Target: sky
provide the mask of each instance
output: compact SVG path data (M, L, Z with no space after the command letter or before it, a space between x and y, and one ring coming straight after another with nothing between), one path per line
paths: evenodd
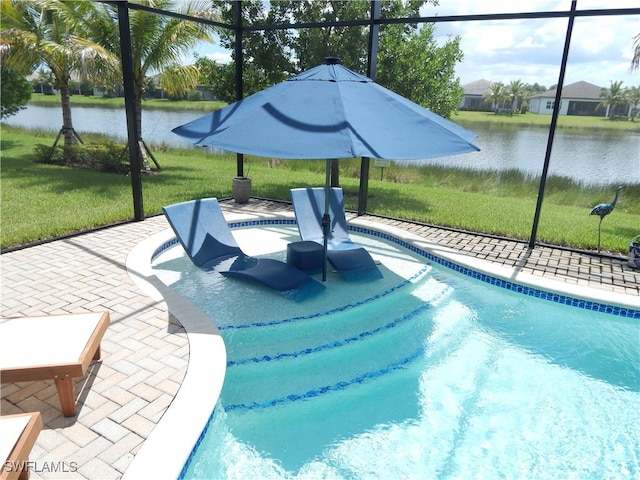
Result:
M536 83L548 87L558 83L560 66L568 22L566 18L553 19L453 22L437 23L435 37L441 45L450 36L461 36L461 48L464 53L464 59L456 68L456 73L463 85L481 79L506 83L516 80L531 84ZM640 15L627 16L591 17L575 18L564 85L580 81L586 81L602 87L609 87L612 81L624 81L623 86L640 86L640 71L629 72L633 49L633 37L640 33ZM440 6L427 5L421 10L423 16L433 16L570 10L572 0L439 0ZM577 10L624 8L640 8L640 0L577 0ZM230 60L230 52L222 50L218 45L204 45L199 48L198 53L222 62Z
M568 18L554 19L458 22L437 24L436 34L440 42L446 41L447 35L460 35L464 60L455 69L463 85L482 78L507 83L516 79L530 84L537 83L548 87L558 83L562 55L568 24ZM588 17L576 18L573 28L564 85L580 81L586 81L607 88L612 81L623 81L625 86L640 86L640 72L631 73L629 69L633 51L633 37L640 33L640 16ZM459 0L441 0L438 7L428 6L423 9L423 15L453 15L571 10L571 0L501 0L481 1ZM577 0L577 10L612 8L640 8L640 0Z

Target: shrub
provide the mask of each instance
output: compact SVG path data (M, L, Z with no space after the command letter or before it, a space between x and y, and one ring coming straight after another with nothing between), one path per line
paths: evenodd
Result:
M187 100L194 101L202 101L204 100L204 96L202 92L198 90L191 90L187 95Z
M14 69L3 66L0 69L0 120L15 114L19 111L24 108L26 104L31 97L32 88L30 83Z
M70 167L87 168L108 173L112 173L125 174L129 173L129 165L122 160L127 157L123 155L124 145L118 145L112 142L107 143L91 144L76 144L69 146L57 146L54 148L48 145L38 144L35 147L36 162L70 166Z

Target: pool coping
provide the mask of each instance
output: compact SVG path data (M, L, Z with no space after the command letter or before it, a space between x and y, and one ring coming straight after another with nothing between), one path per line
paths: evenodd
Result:
M189 346L189 358L187 370L181 386L171 404L144 443L121 478L137 480L141 478L168 479L178 478L211 414L220 394L226 369L226 349L217 327L206 314L192 303L162 283L152 272L151 260L158 247L170 241L175 235L171 229L167 229L144 240L131 250L126 262L127 272L134 283L146 294L156 301L164 302L169 313L178 319L185 329Z
M142 241L132 249L127 257L126 266L130 278L143 292L155 300L166 303L167 309L184 327L189 343L189 363L182 385L173 401L130 464L122 478L126 480L151 477L158 479L175 479L179 478L206 426L220 395L226 369L226 349L219 331L204 312L163 284L152 272L151 259L158 249L176 239L173 231L169 228ZM487 275L533 288L581 299L640 310L640 298L615 292L608 292L584 286L574 285L539 277L511 268L495 264L429 241L422 237L390 225L381 224L357 217L348 221L349 227L357 227L389 235L398 240L446 261ZM277 212L262 214L244 212L234 213L224 212L228 223L258 220L295 220L295 216L288 212Z
M486 260L477 258L451 248L431 242L420 236L389 225L377 223L357 217L348 222L350 226L358 226L371 230L386 233L417 248L451 263L500 279L533 288L589 301L635 309L640 309L640 297L597 289L586 286L570 284L547 278L539 277L521 271L517 268L506 267Z

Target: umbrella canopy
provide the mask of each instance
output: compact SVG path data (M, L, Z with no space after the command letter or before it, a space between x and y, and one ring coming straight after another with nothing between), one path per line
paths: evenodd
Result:
M326 63L225 107L171 130L199 146L211 146L239 153L286 159L325 159L363 157L397 160L415 160L460 154L480 150L470 142L476 135L362 76L337 63Z
M286 159L326 159L325 212L323 217L325 257L322 280L326 280L327 247L330 225L329 211L330 159L362 157L396 160L416 160L461 154L480 150L471 142L477 135L473 133L356 73L340 65L336 59L327 59L326 63L171 130L199 146L210 146L239 153Z

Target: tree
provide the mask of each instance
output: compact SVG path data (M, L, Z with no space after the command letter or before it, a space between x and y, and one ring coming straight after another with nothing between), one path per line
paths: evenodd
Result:
M451 38L440 47L434 39L435 24L384 24L380 29L376 82L444 117L452 116L463 96L463 90L455 76L455 64L463 59L459 37ZM290 34L286 45L292 50L298 70L305 70L322 63L327 56L339 57L343 65L361 74L366 74L369 30L368 26L326 26L328 27L300 29L296 35ZM291 21L306 23L336 21L367 20L370 15L371 2L363 0L345 1L292 0L272 2L272 17L280 22ZM420 16L420 8L428 3L436 3L431 0L381 2L381 18L408 18Z
M32 87L30 83L25 79L25 75L30 72L31 63L23 61L10 46L4 37L0 37L0 120L15 114L23 108L31 97ZM4 31L4 24L1 29Z
M640 69L640 33L635 36L633 41L634 47L633 55L630 70L633 71Z
M518 111L518 102L523 101L526 95L526 88L519 78L518 80L513 81L512 80L507 88L507 92L510 100L512 100L511 111L514 112Z
M0 120L15 114L23 108L31 97L32 89L30 82L26 80L23 76L14 69L4 66L0 66Z
M14 0L0 2L0 13L2 17L2 38L14 59L18 58L22 68L34 71L37 66L42 64L49 68L55 79L54 87L60 91L63 123L59 136L63 133L65 145L72 145L78 137L73 126L71 113L69 83L72 75L80 73L90 76L99 76L105 69L112 68L115 63L115 57L99 44L89 41L86 36L88 23L83 8L92 3L83 1L69 2L58 0Z
M630 118L631 116L631 121L634 121L635 117L640 113L640 109L638 107L640 104L640 86L636 87L631 87L627 89L626 93L626 97L628 102L630 106L629 113Z
M201 42L212 42L211 26L167 16L143 10L131 10L129 14L131 38L131 52L133 67L133 73L135 117L138 135L137 141L145 168L149 169L146 152L152 156L142 137L142 104L149 80L155 81L170 96L180 96L194 89L199 82L199 69L195 64L187 65L182 64L184 54ZM94 8L91 21L92 26L91 39L107 47L114 55L120 57L120 43L116 13L110 5L95 2L101 5ZM210 17L210 2L203 0L181 3L178 9L171 0L140 0L141 4L159 9L169 10L191 16ZM122 78L120 70L117 75Z
M293 61L289 46L289 33L281 30L269 30L267 31L245 31L242 36L243 56L243 96L248 96L280 82L299 72ZM230 103L236 100L235 64L237 60L235 52L235 33L226 29L219 32L221 46L231 50L233 63L219 64L207 59L199 59L198 65L204 68L203 79L209 87L220 99ZM265 9L265 2L261 0L246 0L241 3L243 24L275 23L283 20L278 14L282 2L272 2L269 11ZM213 3L221 20L229 24L234 24L234 1L213 0Z
M447 118L454 112L464 93L454 72L455 65L463 56L459 46L460 38L452 38L440 47L434 40L435 25L431 24L390 24L381 26L376 82ZM244 59L244 94L249 95L284 80L289 76L323 63L327 56L340 57L341 64L361 74L366 74L369 30L367 26L326 26L286 31L282 30L250 31L243 35ZM334 21L367 20L370 15L371 2L364 0L342 1L298 0L271 2L269 10L265 10L265 2L258 0L243 1L243 20L250 25L269 23L312 23ZM421 6L432 1L394 1L381 2L381 17L388 18L419 17ZM211 69L212 74L228 76L225 80L211 80L222 88L217 93L226 100L228 86L232 84L233 67L217 65ZM223 21L230 23L234 20L232 2L218 0L215 4ZM221 45L233 50L234 37L232 32L221 32Z
M368 28L355 26L346 27L338 26L327 26L315 28L304 28L297 31L295 35L289 34L287 44L295 54L297 70L303 71L323 63L326 57L338 57L343 65L360 73L365 73L366 65L366 53ZM350 1L340 1L290 0L275 3L272 14L275 19L279 21L291 20L300 23L345 21L369 18L370 2L358 0ZM385 2L385 10L395 2Z
M455 65L463 59L459 37L451 38L440 47L434 39L435 26L431 24L423 24L415 29L411 26L388 25L381 29L377 82L395 92L444 117L450 117L456 110L464 94L463 90L455 73Z
M228 103L233 103L236 99L234 76L234 70L235 68L233 64L221 64L207 57L196 56L196 64L199 70L200 79L199 82L202 86L215 95L221 100Z
M55 78L53 74L50 70L45 69L41 67L38 69L36 78L34 80L34 86L38 85L41 94L53 94L53 86L55 83Z
M533 84L527 84L526 87L530 95L533 95L547 91L547 88L543 85L541 85L536 82Z
M618 81L614 82L612 81L610 86L608 89L604 88L601 90L600 97L603 101L597 107L606 107L605 117L613 118L616 106L626 103L625 92L624 88L622 86L624 81Z
M491 103L491 107L492 111L496 114L500 108L500 106L504 101L506 97L506 88L504 84L500 82L495 82L485 94L483 94L484 100L487 103Z

